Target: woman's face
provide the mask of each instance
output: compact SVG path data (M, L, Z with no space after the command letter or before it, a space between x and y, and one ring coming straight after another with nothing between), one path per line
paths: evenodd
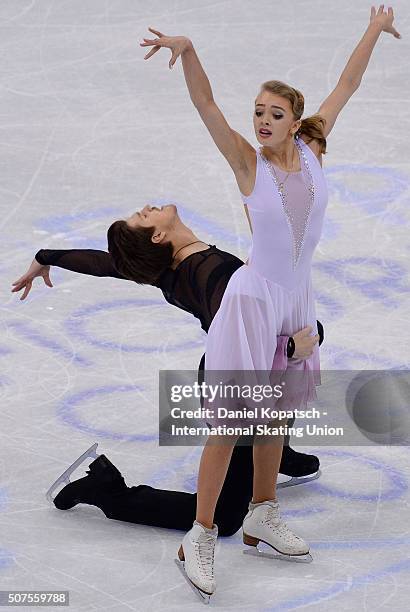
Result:
M255 109L253 117L254 128L257 139L260 144L273 147L284 142L290 136L291 128L294 133L299 126L301 121L295 121L289 100L276 94L263 90L257 97L255 101Z
M169 204L161 207L146 205L141 210L136 212L128 218L126 220L127 225L132 228L143 227L154 227L156 231L165 231L170 229L173 225L177 216L177 207L173 204Z

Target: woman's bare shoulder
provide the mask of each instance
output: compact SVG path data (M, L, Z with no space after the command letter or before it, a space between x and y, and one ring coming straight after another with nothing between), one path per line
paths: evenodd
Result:
M319 141L304 134L303 133L300 137L306 145L310 148L317 158L321 166L322 166L322 154L320 150L320 145Z

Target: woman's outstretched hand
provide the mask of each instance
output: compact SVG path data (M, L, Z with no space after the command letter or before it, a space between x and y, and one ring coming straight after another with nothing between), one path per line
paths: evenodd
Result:
M34 259L27 272L20 278L12 284L13 287L12 292L17 292L24 288L24 292L20 299L20 300L24 300L30 292L34 278L42 276L46 286L53 287L53 286L50 280L49 273L50 266L46 265L41 265Z
M188 48L191 42L188 38L180 36L167 36L160 32L150 27L149 26L149 31L155 34L158 37L154 39L143 38L144 42L139 43L141 47L153 47L144 57L144 60L148 59L154 55L161 47L169 48L171 51L171 58L169 62L169 67L171 70L177 59L186 48Z
M371 10L370 23L376 23L380 25L382 29L382 31L393 34L395 38L401 38L401 36L393 26L393 22L394 18L393 11L392 7L388 7L388 13L384 12L384 5L380 5L376 15L376 8L372 5Z

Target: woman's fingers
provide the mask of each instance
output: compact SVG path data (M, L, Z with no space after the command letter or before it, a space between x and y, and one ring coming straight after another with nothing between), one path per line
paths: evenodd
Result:
M384 4L383 4L379 6L378 12L377 14L379 15L383 13L384 8Z
M174 49L172 52L172 55L169 63L169 67L171 70L176 61L179 55L179 52Z
M154 55L161 47L159 46L155 46L144 56L144 60L148 59Z
M143 47L148 46L155 46L159 44L159 39L145 39L145 38L142 40L146 41L139 44Z
M166 46L165 43L165 41L157 38L158 39L149 39L143 38L144 42L140 43L141 48L142 47L151 46Z
M148 30L153 33L157 35L158 37L162 37L165 35L159 31L152 28L153 27L148 27Z
M394 37L399 39L401 38L401 34L391 25L389 29L389 31ZM394 8L390 7L388 9L388 15L390 19L391 17L391 24L393 23L394 17L393 9Z

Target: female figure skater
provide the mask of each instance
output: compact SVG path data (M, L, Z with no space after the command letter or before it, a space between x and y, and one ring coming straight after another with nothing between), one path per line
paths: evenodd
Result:
M254 129L261 148L257 151L239 134L231 129L214 100L210 84L190 40L184 37L170 37L150 28L157 38L144 40L140 45L153 47L145 57L146 60L163 47L170 48L172 55L169 66L181 55L185 78L191 99L217 146L232 168L253 228L253 242L249 265L241 267L231 277L207 337L205 372L232 370L269 372L272 368L276 346L266 340L308 325L315 329L315 310L310 271L313 252L319 240L327 201L327 187L321 166L322 154L326 152L326 140L341 110L359 86L374 46L382 30L400 36L392 26L393 12L391 8L385 13L381 4L377 14L372 6L369 26L353 53L334 90L319 108L316 115L302 120L305 99L299 91L281 81L269 81L263 84L255 102ZM214 550L217 534L214 513L233 449L233 441L220 439L206 444L202 455L198 478L197 513L193 527L184 537L177 556L185 563L186 576L198 590L208 596L214 592ZM272 470L277 474L282 450L280 444L254 443L253 450L254 469L253 498L243 524L244 543L255 547L262 540L281 553L293 556L306 555L310 547L283 523L280 517ZM311 357L304 361L289 362L288 369L302 374L301 405L316 397L315 384L320 384L318 348L316 344Z
M202 328L207 331L219 307L223 295L232 273L245 264L238 257L201 241L180 219L175 204L161 207L147 206L127 219L114 222L108 232L109 253L93 249L40 250L26 273L13 284L12 293L24 290L20 299L24 300L30 292L34 278L42 276L47 286L53 287L49 275L50 265L89 275L132 280L139 284L150 284L159 288L168 302L192 314L200 320ZM195 517L196 495L186 492L159 490L146 485L127 487L120 471L102 454L90 464L88 475L65 486L53 500L57 508L64 510L81 503L91 504L100 508L108 518L135 523L184 530L189 529ZM231 464L217 505L216 516L222 537L232 535L240 528L252 494L252 446L237 444L234 449ZM276 360L280 368L285 369L288 358L304 359L310 355L318 338L309 335L311 328L294 333L293 344L288 337L277 338ZM285 475L300 477L317 472L319 465L318 457L297 452L285 446L281 468ZM319 332L323 341L323 326L318 322ZM204 355L201 360L200 375L203 369Z

